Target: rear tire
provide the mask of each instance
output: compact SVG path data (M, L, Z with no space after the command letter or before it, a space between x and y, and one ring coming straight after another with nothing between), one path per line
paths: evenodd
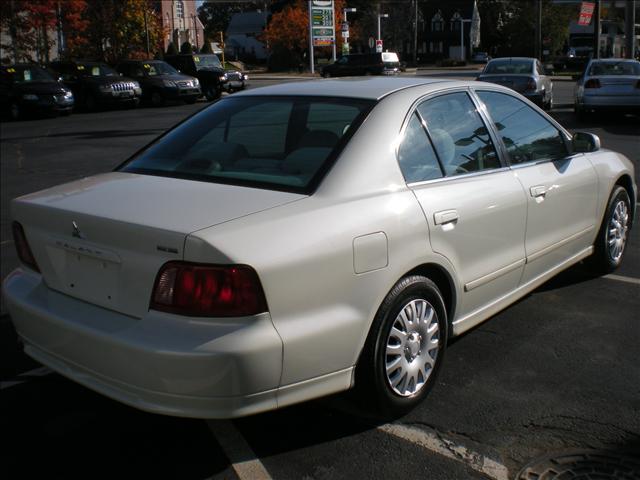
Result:
M594 253L587 263L593 272L600 275L611 273L619 267L625 254L632 220L632 212L630 199L626 189L620 186L615 186L611 194L599 232L594 245Z
M388 418L404 414L423 400L434 385L443 361L448 335L448 326L444 301L436 285L430 280L422 276L413 275L404 278L397 283L385 298L375 317L356 370L356 388L366 408L377 416Z

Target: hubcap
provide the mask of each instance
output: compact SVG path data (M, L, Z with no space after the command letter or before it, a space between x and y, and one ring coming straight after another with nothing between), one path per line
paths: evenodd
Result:
M402 396L411 396L423 388L432 372L437 358L440 342L439 328L437 315L432 305L424 299L414 299L405 305L395 319L388 336L386 344L385 366L387 382L395 393Z
M628 230L629 211L626 202L620 200L615 207L608 226L607 241L610 257L615 263L619 262L623 254L627 238Z

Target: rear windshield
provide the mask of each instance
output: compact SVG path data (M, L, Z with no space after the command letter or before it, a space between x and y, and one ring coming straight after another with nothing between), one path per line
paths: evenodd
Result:
M166 134L120 167L120 171L250 186L303 193L310 193L322 178L346 142L363 120L375 102L369 100L323 97L270 97L248 96L226 98L198 113Z
M588 74L591 76L598 75L640 75L640 62L595 62L592 63Z
M484 73L491 74L531 74L533 70L533 62L530 60L517 60L506 59L502 60L492 60L487 66Z

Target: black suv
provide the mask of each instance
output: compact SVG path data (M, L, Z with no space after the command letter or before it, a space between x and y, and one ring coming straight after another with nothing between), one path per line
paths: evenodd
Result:
M74 103L73 93L43 68L35 64L16 64L0 67L0 106L3 112L8 114L13 119L18 119L28 113L42 113L46 114L57 113L67 115L71 113Z
M162 106L166 100L179 100L189 103L194 103L201 95L200 83L198 79L178 72L166 62L157 60L125 60L117 65L116 70L122 74L138 81L142 89L142 99L150 102L155 106Z
M76 104L90 110L107 105L125 105L131 107L135 107L140 103L141 89L137 81L121 76L114 69L103 63L84 61L57 61L51 63L50 67L60 75L63 81L73 92L76 100Z
M385 52L381 53L361 54L354 54L342 56L335 62L324 67L321 73L323 77L351 76L372 75L389 75L398 74L400 67L400 63L397 54L393 52Z
M180 54L165 56L163 59L181 72L198 78L203 93L209 101L219 98L226 85L228 78L220 61L215 54Z

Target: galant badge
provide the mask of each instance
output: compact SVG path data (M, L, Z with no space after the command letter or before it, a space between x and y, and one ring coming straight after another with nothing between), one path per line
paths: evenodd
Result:
M83 239L84 237L77 224L75 221L72 221L73 230L72 235L72 236L76 238Z

